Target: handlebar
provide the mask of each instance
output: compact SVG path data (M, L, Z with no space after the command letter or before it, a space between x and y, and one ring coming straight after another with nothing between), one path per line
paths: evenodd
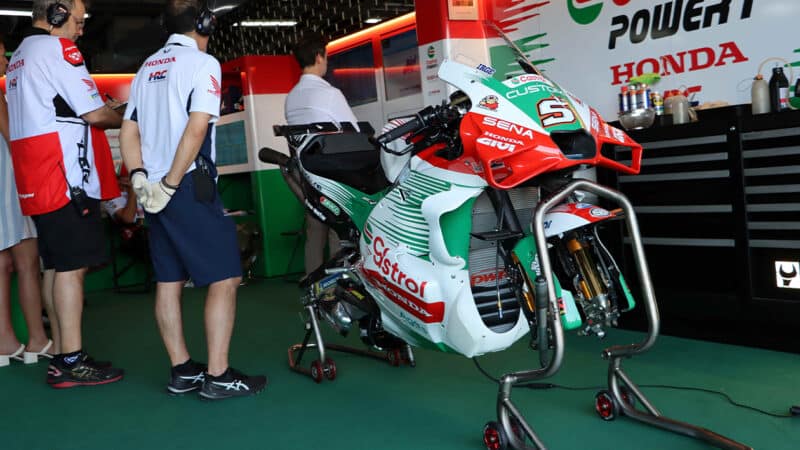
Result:
M415 132L427 126L436 113L433 107L429 106L419 112L409 121L381 135L377 138L377 142L382 146L407 134Z

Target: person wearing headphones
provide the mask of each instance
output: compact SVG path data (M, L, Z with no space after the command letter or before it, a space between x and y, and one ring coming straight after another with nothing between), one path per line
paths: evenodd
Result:
M119 138L124 163L129 169L131 184L144 209L149 232L151 256L156 282L155 316L172 367L167 392L177 394L199 390L199 396L208 399L220 399L257 394L266 387L266 377L245 375L229 366L228 353L235 318L236 292L241 280L241 270L235 225L231 218L225 217L216 184L215 123L220 114L221 88L221 67L216 59L205 52L216 22L213 12L196 0L167 0L163 23L170 35L164 47L146 59L134 78ZM208 365L193 360L187 347L182 326L181 297L184 284L190 276L196 287L208 286L205 307L205 326L208 354Z
M45 269L54 269L54 313L50 318L56 321L60 334L60 345L48 368L47 383L54 388L104 384L122 380L123 371L106 363L98 363L84 351L81 331L84 277L89 267L107 263L106 240L100 214L100 200L119 196L111 153L102 130L121 126L121 115L103 102L74 41L82 35L86 9L83 0L34 0L32 4L32 25L10 60L6 76L11 152L22 214L33 217L38 232L39 250Z

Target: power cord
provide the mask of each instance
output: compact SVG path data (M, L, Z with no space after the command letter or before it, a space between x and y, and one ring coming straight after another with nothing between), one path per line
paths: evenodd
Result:
M767 416L779 418L788 418L800 416L800 406L791 406L789 410L789 414L778 414L741 403L736 402L727 394L721 391L703 388L688 386L680 386L656 384L651 384L647 385L637 385L641 388L669 389L678 390L695 391L719 395L727 400L728 402L737 407L750 410ZM607 386L585 386L577 387L554 384L555 383L533 382L515 386L524 388L545 390L546 389L560 389L572 391L599 390L607 389ZM494 377L485 370L479 363L477 358L473 356L472 360L479 371L486 377L496 383L499 383L499 379Z

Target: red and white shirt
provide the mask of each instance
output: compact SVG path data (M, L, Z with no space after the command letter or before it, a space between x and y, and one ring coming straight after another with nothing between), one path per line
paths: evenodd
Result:
M33 33L25 38L14 53L7 68L6 83L11 141L10 146L20 202L24 215L44 214L61 208L70 201L69 186L82 187L90 198L101 199L112 198L119 195L109 147L103 131L90 128L80 116L103 107L104 103L84 63L82 54L71 40L48 35L45 30L35 29ZM78 158L85 154L86 162L82 168Z
M194 39L181 34L172 34L164 47L146 59L133 80L124 119L136 121L139 127L143 167L147 170L150 181L158 181L169 171L191 112L203 112L211 115L210 124L216 122L220 113L221 91L221 68L219 62L212 56L200 51ZM199 153L214 163L216 157L215 144L215 127L211 124ZM196 167L193 162L187 173Z

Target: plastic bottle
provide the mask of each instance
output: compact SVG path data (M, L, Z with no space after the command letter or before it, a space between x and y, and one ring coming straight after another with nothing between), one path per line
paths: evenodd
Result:
M664 101L661 95L657 91L653 91L651 95L651 102L657 116L660 116L664 114Z
M619 94L619 109L620 113L624 113L629 111L630 109L629 103L628 88L627 86L623 85Z
M752 114L762 114L770 112L770 98L769 87L766 81L761 74L757 74L751 86L751 98Z
M785 75L784 75L782 67L779 66L772 69L772 75L769 81L770 107L772 112L777 112L788 109L788 81Z
M672 117L672 123L675 125L689 122L689 116L688 111L689 105L687 97L679 90L674 90L669 97L665 100L665 111L671 111Z

